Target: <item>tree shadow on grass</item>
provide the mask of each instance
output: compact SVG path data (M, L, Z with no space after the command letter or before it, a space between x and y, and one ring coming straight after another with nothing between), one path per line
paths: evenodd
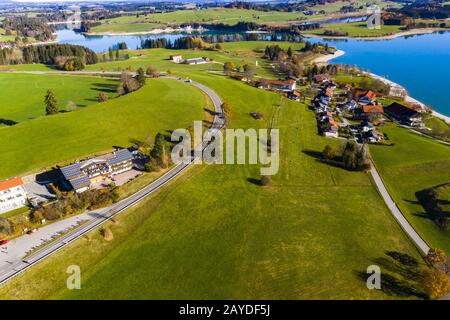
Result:
M251 178L247 178L247 181L255 185L260 186L261 186L261 180L259 179Z
M12 126L18 124L18 122L15 122L17 121L1 118L0 119L0 125Z
M94 83L92 88L90 89L97 91L104 92L115 93L117 90L117 84L107 83Z
M340 158L336 157L333 159L324 159L322 153L314 150L302 150L303 153L307 155L316 159L316 161L327 164L334 167L342 169L345 169L341 161L339 161L339 159Z
M386 250L384 256L374 259L373 263L381 268L381 291L390 296L406 298L408 297L427 298L427 295L420 289L421 287L420 283L421 277L420 263L413 257L405 253ZM355 273L360 279L366 283L370 275L364 271L355 271Z

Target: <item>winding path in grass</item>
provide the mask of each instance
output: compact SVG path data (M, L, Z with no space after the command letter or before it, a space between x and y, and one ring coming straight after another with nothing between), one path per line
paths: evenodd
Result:
M125 199L109 207L96 211L95 214L85 215L87 220L78 227L47 244L42 248L26 257L27 252L33 249L36 241L40 242L40 240L43 236L41 232L30 235L25 235L15 239L21 241L20 252L14 252L14 247L9 249L7 265L0 272L0 284L4 283L56 252L87 233L98 227L118 214L126 210L167 184L191 166L194 161L196 152L193 152L189 160L176 165L162 176L136 193ZM196 82L190 81L188 83L204 92L212 101L215 109L215 113L213 122L210 128L206 131L206 136L201 145L195 147L195 151L202 151L208 144L208 136L213 135L222 129L225 125L226 119L223 113L222 105L222 101L216 92L205 86ZM187 81L184 79L175 77L163 76L165 78L180 81ZM79 74L86 74L95 75L104 73L94 72L88 73L84 72ZM68 220L70 226L74 222ZM69 227L64 225L63 230ZM43 228L51 227L51 225Z

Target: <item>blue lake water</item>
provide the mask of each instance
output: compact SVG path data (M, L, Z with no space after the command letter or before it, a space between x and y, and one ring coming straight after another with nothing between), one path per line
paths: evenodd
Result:
M337 58L332 62L356 65L398 83L406 88L411 96L431 106L436 110L450 116L450 32L395 38L391 40L379 40L331 39L327 40L316 38L308 39L314 42L320 41L336 47L346 52L344 56ZM58 42L82 45L90 48L97 52L104 51L120 42L125 42L131 50L139 47L143 39L164 37L173 40L185 34L141 35L111 36L86 36L75 33L71 30L59 30L58 35Z
M335 63L354 64L393 81L405 87L411 96L426 104L431 105L435 110L450 116L450 32L395 38L391 40L361 40L349 39L341 40L335 39L327 40L314 38L310 40L325 42L346 52L346 54L332 61Z

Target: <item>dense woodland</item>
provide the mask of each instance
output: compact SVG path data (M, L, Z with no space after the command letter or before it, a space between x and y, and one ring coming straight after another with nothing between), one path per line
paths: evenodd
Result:
M50 65L55 65L61 68L63 68L67 61L74 60L74 64L77 66L75 70L80 70L87 64L94 64L98 62L98 59L96 53L90 49L81 46L64 44L47 44L49 45L32 46L28 46L21 48L14 47L12 48L5 48L0 51L0 65L21 64L40 63Z
M10 34L14 31L17 36L22 37L30 37L35 39L39 41L45 41L53 39L53 28L48 25L46 19L38 18L32 18L25 16L6 16L2 23L2 28L5 29L5 34Z

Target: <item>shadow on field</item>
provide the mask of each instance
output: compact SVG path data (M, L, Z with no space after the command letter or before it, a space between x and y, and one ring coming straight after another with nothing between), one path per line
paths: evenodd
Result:
M18 122L11 120L0 118L0 125L12 126L17 124Z
M117 90L117 84L107 83L94 83L92 88L90 89L97 91L109 93L115 93Z
M379 267L381 271L381 291L390 296L406 298L410 297L427 298L426 294L420 289L421 285L420 284L421 274L419 262L413 257L407 254L396 251L385 251L385 255L381 257L374 259L373 263ZM356 274L365 284L371 275L364 271L355 271Z
M336 157L333 159L325 159L322 154L322 152L317 151L313 150L309 150L305 149L307 150L302 150L303 153L307 155L316 159L316 161L324 163L337 168L344 169L345 169L341 161L339 161L340 159L340 157Z
M247 182L249 182L255 185L260 186L261 186L261 180L259 179L251 178L247 178Z

